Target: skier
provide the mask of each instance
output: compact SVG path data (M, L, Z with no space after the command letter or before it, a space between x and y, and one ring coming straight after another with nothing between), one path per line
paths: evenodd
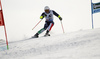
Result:
M40 34L46 30L47 28L47 30L44 36L50 36L50 34L49 33L54 24L53 19L53 15L57 16L60 20L61 22L62 20L62 19L59 14L58 14L53 10L49 10L51 9L47 6L45 6L44 11L46 11L42 13L40 17L41 21L45 16L46 19L44 27L37 32L33 37L34 38L38 38L39 37L39 33Z

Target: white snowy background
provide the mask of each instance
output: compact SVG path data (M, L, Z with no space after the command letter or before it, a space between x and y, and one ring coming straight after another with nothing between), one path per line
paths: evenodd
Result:
M5 59L9 57L10 59L12 58L12 59L17 56L18 58L15 59L25 59L29 58L31 59L31 57L37 59L41 59L39 58L46 59L67 59L65 58L72 59L79 59L83 57L83 59L100 59L100 54L97 52L100 52L100 48L97 46L100 46L99 41L100 43L100 37L98 36L100 31L100 29L92 30L88 30L86 29L92 29L91 12L91 0L1 0L2 4L3 11L4 17L7 33L9 44L9 51L0 51L0 59ZM45 6L49 6L51 10L55 10L56 12L60 14L63 19L63 24L65 32L65 34L64 35L61 26L61 24L58 18L54 16L54 20L55 24L50 33L52 37L48 38L41 38L38 40L24 40L34 35L37 31L43 27L45 22L45 19L43 19L41 23L33 30L32 29L40 20L40 16L43 11L44 13L44 8ZM97 13L93 15L94 21L94 28L100 28L100 13ZM0 27L0 39L4 39L5 41L5 36L3 27ZM94 3L99 2L100 2L100 0L93 0ZM75 31L80 31L77 33L78 32L73 33ZM40 35L43 36L45 32L44 33ZM10 58L10 55L11 56L13 57ZM94 57L92 56L96 56L96 58ZM88 31L82 31L85 30L86 30ZM54 50L59 49L56 51ZM21 55L22 57L22 58L20 57ZM66 54L65 52L66 50ZM65 40L62 40L63 39ZM93 40L90 40L91 39ZM94 46L96 47L93 47ZM54 48L55 47L57 48ZM52 49L49 49L50 48ZM34 51L35 50L37 51ZM33 52L35 53L32 53Z
M41 0L43 1L39 0L1 0L2 4L2 5L4 16L7 32L8 37L9 41L12 40L14 40L23 39L23 38L28 36L28 37L33 35L40 29L44 26L45 20L44 18L43 20L33 31L32 29L40 20L40 16L43 11L44 13L44 7L49 5L50 9L54 10L58 13L60 14L63 19L63 23L65 31L66 32L70 32L79 30L90 29L92 28L91 15L91 0ZM56 16L54 19L55 24L53 28L52 29L51 33L54 34L58 34L62 33L62 30L60 22L58 18ZM96 28L100 27L99 21L100 23L100 16L99 18L100 13L96 13L98 14L94 14L94 27ZM0 27L0 31L1 30L1 28L3 33L1 34L0 33L0 38L2 38L1 35L4 33L3 31L3 28ZM96 2L100 2L100 0L95 0L95 1L93 0L94 4ZM4 34L3 37L4 39Z

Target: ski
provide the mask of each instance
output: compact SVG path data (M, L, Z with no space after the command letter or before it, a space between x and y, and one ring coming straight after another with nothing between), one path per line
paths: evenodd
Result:
M28 39L40 38L40 37L33 36L30 38ZM47 37L51 35L49 33L48 35L40 36L43 37Z
M50 34L45 34L44 37L50 36Z

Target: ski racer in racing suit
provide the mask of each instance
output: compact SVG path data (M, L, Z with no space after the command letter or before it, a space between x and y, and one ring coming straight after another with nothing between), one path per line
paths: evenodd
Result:
M51 9L47 6L45 6L44 11L46 11L41 14L40 19L43 19L45 17L46 20L45 23L44 27L37 32L34 36L36 38L40 37L39 36L39 34L40 34L46 30L47 30L45 35L43 36L50 36L50 34L49 33L52 28L54 24L53 19L53 15L57 16L62 22L62 19L60 15L53 10L49 10Z

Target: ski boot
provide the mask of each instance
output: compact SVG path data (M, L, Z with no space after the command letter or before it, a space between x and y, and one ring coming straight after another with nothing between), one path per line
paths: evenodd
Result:
M48 29L46 33L44 36L47 37L45 36L50 36Z
M51 35L49 34L45 34L44 37L49 36Z
M38 35L40 34L36 33L32 38L38 38L39 36Z

